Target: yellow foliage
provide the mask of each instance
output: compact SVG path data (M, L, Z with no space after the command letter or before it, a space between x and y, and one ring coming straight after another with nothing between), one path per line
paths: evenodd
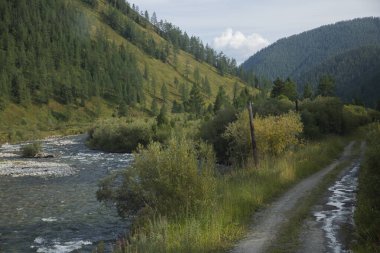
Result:
M272 116L266 117L256 116L254 120L255 133L258 150L261 155L278 155L282 153L291 146L298 144L298 136L303 132L303 125L299 114L290 111L290 113L278 116ZM249 117L247 112L243 112L238 115L238 119L227 127L224 136L230 143L230 156L234 162L244 162L252 149L250 141L250 136Z

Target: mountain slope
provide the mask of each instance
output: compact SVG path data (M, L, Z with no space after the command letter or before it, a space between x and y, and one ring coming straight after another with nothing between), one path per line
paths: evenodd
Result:
M380 18L363 18L349 21L339 22L335 24L325 26L282 39L257 53L246 61L242 66L246 70L253 71L258 75L273 79L278 77L283 78L290 77L297 80L304 72L308 71L328 59L344 52L361 47L375 45L380 45Z
M93 105L99 104L109 116L121 104L127 104L132 111L149 112L154 101L161 105L165 104L170 108L174 100L181 103L185 102L193 85L198 84L205 101L205 106L214 101L218 89L221 85L231 98L234 85L241 89L247 86L240 78L230 75L234 70L234 62L222 55L218 56L213 50L206 48L196 39L189 38L187 42L192 43L185 51L181 49L184 45L176 45L161 28L152 24L122 0L20 0L16 1L6 0L0 2L0 80L0 136L10 136L9 129L19 127L38 130L43 126L48 129L62 125L62 121L74 123L78 121L77 114L84 115L83 119L93 121L96 116L101 115ZM45 112L38 121L36 115L29 115L33 111ZM45 124L47 120L55 124Z
M369 47L364 47L352 50L331 58L318 65L301 75L299 82L301 84L308 82L315 84L317 84L320 77L324 75L329 75L334 77L336 85L336 94L347 102L351 102L355 99L363 102L368 106L375 107L377 102L380 98L380 46L373 46Z

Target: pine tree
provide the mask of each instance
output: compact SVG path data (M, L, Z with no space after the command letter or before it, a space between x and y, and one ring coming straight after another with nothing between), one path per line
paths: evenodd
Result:
M303 96L303 100L304 99L312 98L313 94L313 90L311 85L312 84L308 83L304 86Z
M229 104L228 98L223 87L221 86L220 86L214 103L214 106L213 110L215 114L216 113L220 110L230 105Z
M153 115L157 115L158 113L158 107L157 100L154 98L152 101L151 107L151 111Z
M317 90L317 95L324 96L334 96L335 94L335 83L334 79L330 76L329 75L325 75L320 78Z
M168 99L168 90L166 84L164 83L161 88L161 95L164 101L167 101Z
M204 101L199 87L197 84L194 84L190 92L190 96L188 101L187 102L187 111L199 115L202 113Z
M201 78L200 74L199 67L196 67L193 73L194 80L197 85L201 84L200 83Z

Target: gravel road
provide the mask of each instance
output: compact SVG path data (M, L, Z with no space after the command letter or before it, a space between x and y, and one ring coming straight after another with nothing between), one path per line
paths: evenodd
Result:
M349 159L354 142L352 142L346 146L343 153L340 158L335 161L325 168L300 182L273 202L270 206L256 213L253 217L252 225L251 225L250 230L246 237L237 244L231 252L234 253L259 253L264 252L271 243L271 242L275 240L278 229L288 220L287 215L295 206L300 199L305 196L318 185L321 180L339 164L345 160Z

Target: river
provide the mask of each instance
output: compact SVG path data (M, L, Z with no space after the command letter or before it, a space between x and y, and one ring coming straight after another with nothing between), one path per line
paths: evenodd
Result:
M133 159L131 154L116 154L90 150L84 144L86 135L47 139L41 141L44 152L53 153L58 157L45 159L24 159L15 155L22 145L3 145L0 150L0 252L30 252L63 253L80 249L80 252L91 252L99 241L105 241L109 252L113 241L126 233L129 221L119 217L115 209L104 206L96 200L96 193L98 181L113 171L128 167Z

